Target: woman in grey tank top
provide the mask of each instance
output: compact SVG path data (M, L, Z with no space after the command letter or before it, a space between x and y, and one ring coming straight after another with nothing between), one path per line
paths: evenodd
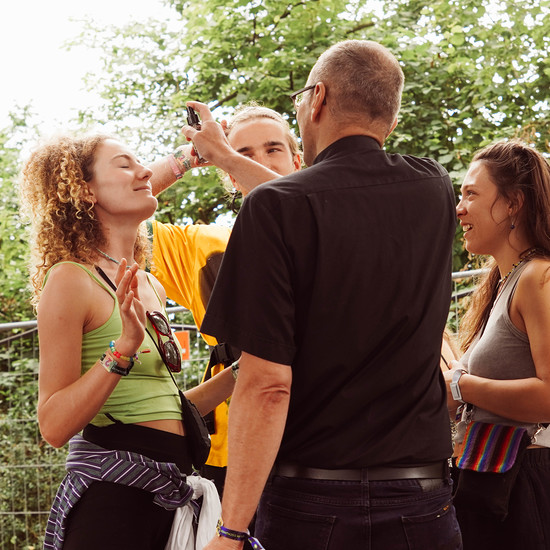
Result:
M511 491L508 512L504 520L488 515L482 515L473 507L455 502L466 549L550 549L550 430L538 429L550 420L550 169L544 157L534 149L517 140L496 142L476 154L463 182L461 199L457 207L457 214L464 232L465 247L470 253L489 256L488 271L475 293L461 326L464 355L445 376L448 387L449 410L453 416L458 407L463 408L455 442L461 443L467 424L472 421L524 427L532 441L520 462L519 473Z

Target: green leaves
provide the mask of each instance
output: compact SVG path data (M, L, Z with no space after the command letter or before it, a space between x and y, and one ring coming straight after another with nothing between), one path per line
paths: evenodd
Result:
M17 176L20 139L25 128L26 110L19 116L13 115L11 127L0 130L0 149L3 153L0 157L0 271L2 275L0 279L0 322L10 322L32 318L32 308L30 304L30 294L27 288L28 275L27 264L29 252L24 220L21 214L18 198Z

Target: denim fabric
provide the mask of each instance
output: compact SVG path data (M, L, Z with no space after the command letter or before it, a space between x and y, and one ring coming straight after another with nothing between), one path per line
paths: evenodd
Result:
M519 473L510 497L509 514L503 522L457 507L457 515L464 539L464 550L549 550L550 543L550 449L527 449Z
M259 506L255 534L262 544L270 550L462 550L461 535L451 501L452 481L448 480L423 480L363 481L351 482L297 479L274 476L267 484Z

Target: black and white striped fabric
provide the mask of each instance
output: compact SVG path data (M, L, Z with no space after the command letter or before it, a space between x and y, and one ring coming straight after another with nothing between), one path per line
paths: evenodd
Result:
M67 474L59 487L50 512L45 535L44 549L60 550L63 546L65 526L69 512L93 481L104 481L118 483L146 490L155 494L154 502L168 510L173 510L188 503L193 495L193 489L186 481L186 475L182 474L174 463L157 462L137 453L104 449L87 441L78 434L70 440L69 451L66 463Z

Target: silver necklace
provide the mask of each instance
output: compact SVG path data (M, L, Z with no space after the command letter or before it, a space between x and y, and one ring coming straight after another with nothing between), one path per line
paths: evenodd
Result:
M109 255L98 248L95 249L103 256L107 259L113 262L118 265L120 265L120 261L118 261ZM130 266L128 265L127 264L126 269L130 269Z

